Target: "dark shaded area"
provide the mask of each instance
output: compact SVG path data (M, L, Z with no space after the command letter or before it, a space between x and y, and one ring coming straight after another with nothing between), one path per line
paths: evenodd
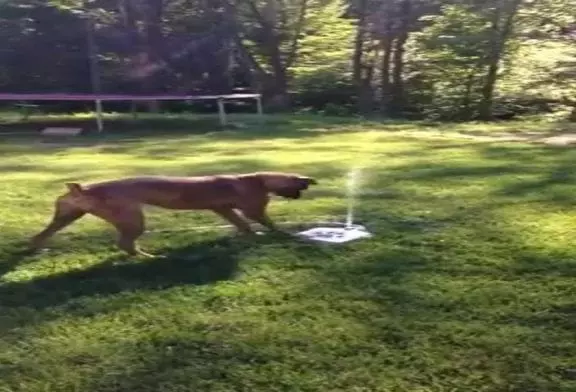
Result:
M575 168L576 156L576 149L517 143L504 144L495 142L473 143L432 143L428 146L400 153L399 155L419 157L408 164L381 168L376 167L369 169L371 188L376 189L401 190L401 186L395 187L397 183L403 184L407 181L416 185L433 184L437 181L445 181L448 186L463 186L484 181L498 181L491 188L492 206L504 203L519 202L518 197L523 202L545 202L567 207L573 206L576 201L576 194L572 189L576 182ZM440 149L467 149L471 158L460 157L444 160L438 160L436 155ZM410 197L420 197L415 194Z
M178 249L164 252L163 257L149 260L132 261L123 254L88 268L17 283L6 283L0 286L0 306L5 308L22 306L40 309L62 305L77 298L92 296L107 296L126 291L145 290L162 290L173 286L187 284L200 285L213 283L222 280L233 279L237 271L239 258L244 250L256 244L251 241L225 237L209 240Z
M101 134L92 131L94 126L94 120L76 119L56 120L40 118L36 121L10 124L0 124L0 135L4 132L8 133L0 144L0 156L29 154L37 155L39 149L45 149L47 153L63 151L78 147L100 147L105 152L133 152L145 141L148 158L155 152L159 154L172 152L171 143L183 143L182 138L188 136L203 135L203 138L190 139L190 143L198 153L214 151L210 144L214 141L235 141L287 139L301 140L324 136L326 132L334 133L355 132L342 128L347 124L358 124L357 120L343 121L335 119L311 118L279 118L267 117L261 122L252 117L245 119L231 120L231 125L224 130L218 125L216 115L213 119L192 117L174 118L157 116L140 120L129 120L124 117L105 121L107 129ZM86 127L87 133L74 137L47 137L40 134L41 130L48 126L67 127ZM148 151L149 146L158 145L154 151Z
M440 180L450 181L460 179L464 179L482 178L488 176L526 173L526 168L514 167L505 164L497 165L475 166L463 166L441 165L435 164L423 163L419 164L411 165L410 171L403 167L398 168L392 171L400 173L396 177L403 180L412 180L420 182L432 182Z
M201 240L190 245L173 249L161 249L156 252L159 256L151 259L132 258L122 253L87 268L79 269L21 282L9 282L0 284L0 309L27 307L39 311L56 308L65 305L68 312L87 317L91 315L91 310L82 307L75 308L74 303L83 298L112 296L119 293L145 290L162 290L181 285L206 285L225 280L233 280L238 273L240 261L244 252L269 244L295 243L298 239L279 233L267 233L266 235L238 236L232 235ZM24 250L16 251L2 261L0 272L5 274L26 260L33 253Z
M0 277L13 270L27 261L27 257L31 256L33 254L28 250L26 250L24 246L20 246L22 243L18 242L15 247L18 250L1 252L0 257L1 262L0 265ZM4 243L3 242L2 246L10 249L10 244Z
M253 381L244 379L236 368L238 363L250 364L254 366L261 366L282 360L284 356L275 349L267 349L260 345L251 345L244 342L223 341L198 338L159 338L152 341L141 341L140 349L147 353L144 366L129 376L109 374L105 375L90 386L92 391L132 391L136 389L140 391L157 391L167 384L176 383L192 390L200 390L207 387L207 380L218 380L223 383L230 384L238 388L249 387ZM271 391L278 386L278 380L262 381L258 385L263 388L269 387Z
M572 358L573 340L576 336L574 307L568 291L564 288L566 296L558 305L548 308L532 298L526 288L531 282L535 290L542 290L542 279L550 280L549 288L555 287L554 278L568 279L576 276L575 254L544 257L528 252L517 255L511 268L482 265L463 261L447 261L443 254L451 254L450 245L426 240L410 244L405 243L403 248L382 246L365 259L355 261L356 266L334 265L323 270L324 278L316 288L310 288L309 295L326 295L331 292L340 297L357 298L373 303L381 310L382 316L351 306L334 307L342 316L357 318L370 332L370 339L386 346L388 350L402 352L414 359L406 366L412 369L420 369L446 387L457 387L465 372L476 372L502 378L506 386L514 391L571 390L570 384L559 385L561 379L570 380L568 372L558 373L554 363ZM443 369L432 369L426 357L447 348L455 355L454 362L446 362ZM456 280L467 287L460 291L440 287L431 282ZM457 358L461 355L474 355L479 361L470 360L464 372ZM517 372L506 372L499 364L517 368ZM449 337L449 328L454 328L461 335ZM505 344L493 344L503 336L508 336ZM507 304L518 300L523 304L513 308ZM423 356L421 343L430 351ZM516 351L510 348L516 346L524 346ZM509 289L498 283L504 280ZM498 382L489 384L496 390ZM552 337L565 336L559 340ZM542 358L555 359L548 362Z
M138 133L139 136L150 135L157 135L159 129L164 133L184 133L189 134L209 132L211 130L220 130L217 112L213 112L213 116L183 117L172 117L168 114L155 116L145 115L135 118L128 115L121 115L117 117L104 117L104 124L105 130L113 130L113 134ZM39 133L43 129L47 127L64 127L83 128L84 138L90 136L97 137L96 118L65 116L50 117L41 115L24 119L17 119L13 121L0 121L0 133L5 132ZM231 125L232 130L235 125Z

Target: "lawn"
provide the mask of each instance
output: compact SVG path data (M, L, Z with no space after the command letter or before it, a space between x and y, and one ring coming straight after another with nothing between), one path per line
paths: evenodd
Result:
M457 125L435 127L406 123L381 123L288 117L262 125L253 124L224 131L181 124L168 132L152 127L135 132L118 132L108 136L84 136L74 142L42 143L37 136L6 136L0 142L2 185L0 189L0 392L91 391L161 392L200 391L334 391L439 392L470 391L563 392L576 391L576 246L574 242L576 187L576 149L530 144L457 138L456 130L515 131L540 128L532 123ZM23 241L49 221L54 198L64 190L63 182L74 180L84 182L135 174L196 174L266 170L294 171L317 177L321 184L299 201L274 200L269 213L277 222L308 222L344 218L346 173L363 167L357 218L375 234L373 238L342 245L318 245L270 235L248 238L232 237L230 230L210 226L224 223L210 213L147 210L149 233L139 242L146 251L167 255L165 259L144 260L123 255L113 247L113 231L95 218L87 217L54 237L46 251L36 255L23 254Z

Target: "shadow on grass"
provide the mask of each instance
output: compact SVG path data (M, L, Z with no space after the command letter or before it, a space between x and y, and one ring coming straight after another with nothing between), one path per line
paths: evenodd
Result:
M91 267L72 270L62 273L38 278L22 282L9 282L0 285L0 308L21 307L29 307L37 309L56 307L78 298L96 296L109 296L128 291L151 290L162 290L179 285L206 285L225 280L233 280L238 272L238 264L244 252L267 244L298 241L294 238L280 233L269 233L263 236L226 236L200 241L190 245L174 249L173 248L157 251L163 256L146 259L132 258L121 253ZM30 252L22 251L13 253L12 258L6 263L2 263L3 268L0 272L7 272L23 261Z
M147 290L160 290L179 285L205 285L220 281L233 279L237 271L239 258L242 252L252 245L248 242L233 238L224 237L218 239L205 241L164 253L166 258L159 258L140 260L129 260L123 254L86 269L80 269L23 282L11 282L0 285L0 306L5 308L25 306L40 309L61 305L76 298L94 296L107 296L126 291Z
M506 386L514 385L514 390L570 390L557 388L558 379L552 376L561 362L572 359L575 310L570 282L576 275L575 252L566 250L558 253L544 252L521 243L514 235L491 225L474 225L466 221L476 217L464 214L456 218L448 233L473 228L476 236L462 243L462 238L453 241L441 231L408 236L397 241L388 234L378 244L374 243L369 253L350 262L333 263L319 270L320 280L307 290L311 297L331 298L338 303L331 308L344 318L357 320L364 326L373 343L385 348L387 357L409 357L411 362L405 368L425 372L429 378L438 380L447 390L463 382L467 376L459 366L466 362L466 371L498 375ZM483 205L486 223L495 220L491 215L493 204ZM510 373L499 367L498 362L519 369L518 373ZM434 357L442 365L435 370L429 359ZM441 356L448 351L455 356L445 361ZM540 383L538 389L530 389L535 380ZM480 359L460 361L458 357ZM487 383L495 388L499 381ZM506 253L502 253L502 245L506 245ZM451 374L447 379L445 370ZM424 357L421 350L427 350Z
M222 142L286 139L308 139L322 136L326 133L354 132L345 126L353 120L339 119L327 119L319 117L291 117L267 117L263 123L249 117L245 126L223 129L203 119L186 118L182 119L169 119L155 118L138 123L119 119L117 123L111 120L108 131L102 134L91 133L73 138L48 138L40 136L39 132L11 135L6 136L0 146L0 155L8 157L22 155L41 155L57 153L76 148L90 147L97 148L104 153L127 154L149 158L157 156L163 158L183 153L205 153L220 152L227 154L223 146L216 149L210 145L213 141ZM75 125L76 120L72 119L72 124L57 123L50 125L66 126ZM186 146L186 136L203 136L188 140L191 146ZM250 154L250 149L230 153L234 154ZM181 153L183 145L187 149Z
M495 390L501 385L514 385L517 390L528 390L533 381L527 378L535 368L543 390L553 390L555 380L543 381L555 368L531 353L542 351L542 344L552 345L555 339L542 337L536 342L529 338L542 327L549 327L552 322L569 333L569 313L574 311L573 307L560 307L545 315L539 315L540 324L531 317L504 320L502 315L511 309L505 307L495 315L489 308L502 306L506 302L492 299L488 290L502 278L501 272L488 269L467 281L466 288L472 292L437 287L438 279L462 279L458 269L466 266L452 265L450 270L439 267L434 250L421 246L400 248L388 244L374 244L374 251L368 257L346 261L330 262L336 251L318 247L296 247L290 250L301 254L299 261L283 268L314 270L309 275L320 275L311 288L286 294L285 302L313 301L319 310L329 306L330 311L322 314L322 323L338 314L337 320L344 327L350 319L364 326L362 338L347 340L337 326L330 332L329 322L325 330L333 336L328 349L324 340L310 342L293 328L280 330L287 335L274 336L274 340L263 339L261 330L272 320L232 320L232 332L205 333L215 326L199 322L190 326L185 338L176 334L143 339L137 343L143 360L136 370L126 363L122 374L110 372L94 380L93 390L156 391L166 385L198 389L218 380L227 386L253 385L254 373L243 376L247 369L265 373L281 365L283 372L293 372L305 378L327 373L337 374L345 357L380 365L368 370L368 375L359 374L353 383L371 387L370 372L406 371L427 376L417 382L427 386L432 378L436 387L455 388L468 380L470 372L498 375L504 381L478 381L478 385L491 386ZM262 311L277 312L283 320L298 322L302 316L302 308L295 311L288 306L275 308L271 307ZM261 378L258 385L263 390L271 390L287 380ZM516 324L535 329L520 336L511 327ZM508 372L499 366L503 363L520 368L517 372ZM249 330L253 322L255 333L235 334L236 329ZM481 275L489 289L473 284ZM340 379L334 382L345 391L345 381ZM434 277L436 284L424 281L423 277ZM289 386L293 388L301 379L291 379ZM336 385L326 382L325 389L337 389ZM345 246L337 253L346 253L352 251ZM478 289L485 298L479 300Z
M16 243L17 250L11 250L0 254L0 278L6 274L10 272L19 266L26 264L27 257L33 255L30 251L25 249L21 244L21 241ZM4 246L11 248L11 246L7 244L1 244ZM2 286L0 284L0 291Z
M193 128L201 129L218 127L218 116L195 116L161 115L142 115L135 118L129 115L120 115L105 115L104 120L105 128L109 129L113 129L120 132L127 132L145 129L151 130L159 127L168 130L181 130ZM8 121L0 122L0 133L5 132L20 132L40 131L46 127L79 127L91 133L96 132L96 122L95 118L62 114L63 115L42 115L32 116L26 119L14 118Z
M191 391L214 390L211 385L223 385L244 390L243 386L252 390L253 380L249 377L243 376L242 364L246 366L264 366L286 360L285 356L277 349L263 345L228 339L223 341L213 340L207 338L186 336L186 338L176 336L172 338L160 337L154 340L140 341L139 348L145 353L142 358L145 358L143 365L136 369L131 369L123 375L116 372L109 372L91 383L90 389L94 391L105 391L130 392L137 390L144 392L154 392L160 390L176 390L180 388ZM275 390L278 386L278 380L262 380L257 384L267 390Z
M573 206L576 201L576 193L573 188L576 184L574 165L576 158L576 149L518 144L496 144L492 143L456 145L431 143L422 147L417 151L421 158L397 165L371 168L370 187L377 189L396 184L409 184L415 187L433 185L438 181L443 181L447 187L461 193L465 189L461 185L482 185L481 193L489 190L490 197L496 202L530 202L537 201L565 207ZM453 158L442 157L442 150L456 148L462 151ZM411 155L412 149L405 154Z
M214 133L222 134L226 137L233 139L249 139L255 137L274 138L279 136L283 137L290 134L295 129L301 130L310 129L331 129L350 124L359 124L360 120L351 118L333 118L317 116L278 115L266 116L261 120L255 116L247 115L241 115L231 116L229 125L223 127L219 125L217 116L208 116L157 114L159 115L148 115L135 119L122 115L105 118L106 127L109 131L101 135L94 131L95 120L80 117L66 116L41 116L24 121L19 121L8 123L0 123L0 134L5 131L17 137L19 131L23 131L22 136L30 133L23 132L32 130L38 132L47 127L80 127L89 131L80 138L89 139L97 139L103 136L139 137L158 136L160 132L164 134L184 135Z

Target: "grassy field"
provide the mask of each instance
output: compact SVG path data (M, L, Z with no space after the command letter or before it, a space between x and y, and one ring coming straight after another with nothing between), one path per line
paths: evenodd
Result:
M442 128L405 123L378 124L293 117L226 130L177 122L169 133L153 126L104 136L84 136L73 142L43 143L38 136L4 136L0 143L0 226L0 392L91 391L161 392L202 391L331 391L442 392L467 391L565 392L576 391L576 246L574 242L576 187L576 150L534 144L490 142L455 137L456 132L524 131L543 127L532 123L453 125ZM324 219L341 219L345 212L345 176L353 167L364 167L358 218L375 234L374 238L339 246L316 245L269 235L252 238L235 238L225 229L192 229L223 223L209 213L148 210L149 233L140 242L145 250L169 256L165 259L130 259L113 248L113 231L95 218L86 217L55 237L47 251L36 255L23 254L23 241L40 229L51 216L53 201L68 180L90 181L133 174L191 174L261 170L296 171L319 178L321 184L299 201L274 200L269 214L277 221L313 222Z

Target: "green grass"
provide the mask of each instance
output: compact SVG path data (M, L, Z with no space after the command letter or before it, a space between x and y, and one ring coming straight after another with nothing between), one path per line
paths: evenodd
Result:
M69 143L43 143L35 136L3 138L0 144L2 183L0 190L0 392L88 391L390 391L431 392L466 391L567 392L576 390L576 305L575 184L576 150L515 143L489 143L437 135L440 129L407 123L372 123L287 117L259 126L249 122L247 128L223 131L190 125L167 134L153 129L103 136L88 136ZM87 217L54 238L47 253L23 255L23 242L50 219L53 201L68 180L90 181L133 174L187 174L260 170L296 171L317 177L322 184L299 201L274 200L269 214L278 222L342 218L345 212L344 188L346 172L357 166L364 167L358 219L376 234L374 238L338 246L309 244L269 235L247 239L232 237L227 229L175 230L222 223L217 217L201 212L148 211L149 232L140 242L145 250L168 255L167 259L140 260L128 258L113 247L113 231L95 218ZM514 130L538 127L534 123L468 126L473 130Z

